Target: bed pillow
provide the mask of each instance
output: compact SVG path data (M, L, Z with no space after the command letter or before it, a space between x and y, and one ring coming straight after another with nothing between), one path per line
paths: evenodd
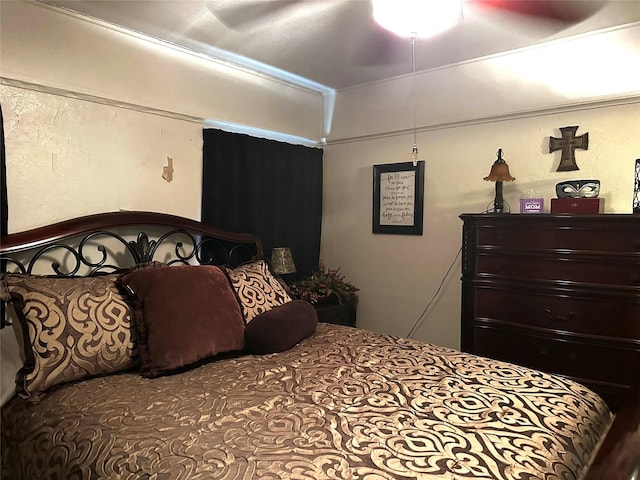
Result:
M13 303L16 310L23 351L25 361L16 376L17 393L24 398L37 401L46 390L59 384L130 369L138 363L137 340L133 326L132 310L116 285L117 274L88 277L52 277L23 274L3 274L0 281L0 299Z
M264 260L257 260L242 265L233 269L225 268L241 306L244 319L248 325L257 315L270 310L275 307L291 301L291 297L277 276L271 272L268 263Z
M314 333L318 320L315 308L309 303L303 300L295 300L275 307L254 317L252 321L245 327L245 344L248 350L254 353L261 354L275 353L287 350L294 346L300 341Z
M136 326L139 338L139 348L144 377L156 377L187 366L220 353L242 350L244 343L244 323L238 302L224 272L218 266L183 266L137 271L122 275L119 281L133 299Z
M17 328L8 327L0 330L0 406L4 406L5 403L13 397L16 392L16 387L15 380L17 373L24 364L24 359L21 354L21 343L18 342ZM14 313L12 323L15 327L19 327L19 322ZM8 303L5 307L12 307Z

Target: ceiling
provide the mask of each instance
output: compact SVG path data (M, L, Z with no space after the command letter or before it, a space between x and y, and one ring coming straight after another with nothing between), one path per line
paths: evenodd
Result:
M294 75L311 82L310 87L341 89L408 74L413 71L411 39L397 36L378 26L372 19L372 6L368 0L43 0L44 3L67 9L205 54L241 63L248 62L259 70L265 65L276 69L272 74ZM593 31L640 21L640 0L558 0L515 0L519 5L535 4L553 8L560 20L514 13L484 5L490 0L466 0L463 21L448 31L429 39L415 39L415 67L417 71L434 68Z

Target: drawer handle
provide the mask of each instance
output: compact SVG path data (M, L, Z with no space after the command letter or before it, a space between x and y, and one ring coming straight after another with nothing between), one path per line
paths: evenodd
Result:
M574 318L575 317L575 313L574 312L570 312L566 315L553 314L549 308L545 308L544 311L549 319L555 321L566 322Z

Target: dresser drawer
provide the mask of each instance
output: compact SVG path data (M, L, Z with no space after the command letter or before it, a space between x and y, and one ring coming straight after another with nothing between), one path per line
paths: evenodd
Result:
M479 253L476 258L476 274L488 274L514 278L560 281L640 287L640 256L634 257L602 257L596 258L585 255L558 254L554 256L544 255L491 254Z
M485 318L535 328L571 332L588 335L640 339L640 294L630 292L628 297L620 296L614 299L611 295L591 294L587 289L569 291L565 289L554 290L518 289L512 286L503 288L488 285L474 287L475 318Z
M489 325L476 324L474 334L474 354L506 361L544 371L556 373L578 379L586 379L607 384L623 384L640 382L640 344L626 348L617 346L594 343L579 337L547 337L504 328L495 328Z
M619 235L615 228L607 226L599 228L592 225L586 225L585 227L535 223L527 224L522 222L520 224L506 225L478 225L476 231L476 246L487 246L526 249L557 249L609 252L640 252L640 229L634 232L627 232Z
M572 377L600 394L614 409L633 384L640 383L640 216L631 214L562 215L558 214L520 215L514 214L463 214L462 244L461 348L465 351Z

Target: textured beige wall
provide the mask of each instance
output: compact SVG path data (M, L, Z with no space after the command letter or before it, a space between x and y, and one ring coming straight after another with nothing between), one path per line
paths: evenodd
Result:
M15 232L82 215L119 210L144 210L168 213L199 219L202 163L202 127L198 124L50 94L0 85L0 99L2 103L6 143L7 183L9 206L9 232ZM169 183L162 178L163 168L168 162L167 157L173 158L173 180Z
M70 15L37 2L3 1L0 5L0 74L6 78L57 88L116 101L178 113L204 119L232 122L315 139L323 137L322 125L323 95L244 69L235 68L227 63L213 60L99 24Z
M338 91L335 111L328 140L332 142L362 136L388 134L413 127L412 102L415 97L416 109L416 125L423 128L432 127L453 126L461 122L484 121L521 114L546 113L554 109L565 109L593 102L640 96L640 24L636 23L609 30L569 38L417 73L415 77L407 76L344 90Z
M640 30L638 23L419 73L414 80L409 76L339 91L325 155L324 210L321 255L328 267L339 268L361 289L358 316L359 327L406 336L436 292L450 265L454 264L449 277L413 337L458 349L460 332L460 259L454 260L461 245L461 213L478 213L493 207L494 184L484 181L500 147L516 181L504 184L504 195L513 212L519 212L519 200L522 193L533 190L544 198L547 213L558 182L571 179L599 179L607 213L628 213L632 208L634 160L640 157ZM426 160L423 236L372 235L372 165L410 161L413 140L412 89L415 80L417 141L421 159ZM579 172L556 172L561 152L548 153L549 136L560 136L559 127L579 125L578 134L589 133L589 151L576 151Z
M340 269L361 289L357 323L363 328L406 336L436 291L461 245L461 213L482 212L492 205L495 184L483 181L496 157L497 148L502 148L516 182L504 183L504 196L514 212L518 212L520 193L532 189L543 195L547 212L550 198L555 197L555 184L566 179L600 179L607 213L629 213L632 207L634 160L640 157L640 103L604 107L447 128L420 133L418 139L420 158L426 160L424 212L424 232L423 236L375 235L371 233L372 213L372 165L410 161L412 137L408 135L349 142L325 147L325 176L323 232L321 254L328 266ZM414 337L456 349L459 345L460 303L460 262L458 258L447 281L426 318ZM549 135L559 136L558 127L580 125L579 133L589 132L589 151L576 150L578 172L555 172L561 152L547 153Z
M14 232L81 215L123 209L165 212L200 219L202 153L202 128L210 122L228 122L313 139L323 137L323 94L294 86L273 78L203 57L68 14L38 2L0 2L0 95L5 121L9 207L9 231ZM173 159L174 175L171 184L161 178L168 156Z

